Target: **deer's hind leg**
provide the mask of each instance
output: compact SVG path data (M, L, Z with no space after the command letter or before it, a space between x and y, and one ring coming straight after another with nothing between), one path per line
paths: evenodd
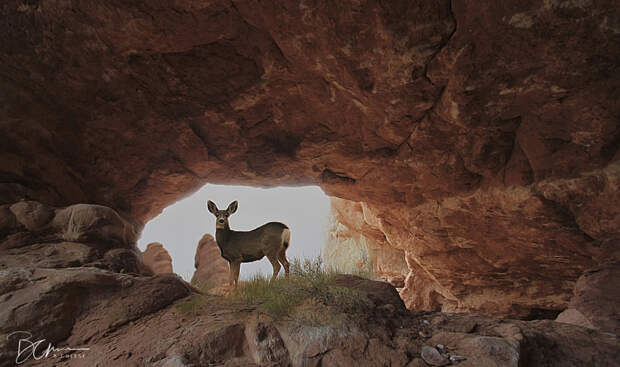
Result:
M278 259L280 263L284 266L285 272L286 277L289 277L290 269L290 264L286 257L286 250L284 247L279 253L278 255Z
M268 258L272 265L273 269L273 274L271 280L272 283L276 278L279 272L281 267L277 257L275 256L268 256Z
M230 279L229 281L232 286L234 282L235 287L237 286L239 277L241 263L236 261L228 263L230 264Z

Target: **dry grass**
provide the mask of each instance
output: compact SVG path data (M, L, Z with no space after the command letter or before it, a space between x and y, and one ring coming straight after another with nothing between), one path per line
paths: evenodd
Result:
M348 288L332 285L334 278L338 273L325 267L320 256L312 260L301 261L295 258L291 263L291 273L289 278L279 277L274 282L270 282L268 277L257 275L231 293L229 299L247 304L258 304L258 310L276 319L293 318L304 315L305 321L322 321L317 319L323 318L326 314L324 308L328 307L334 311L353 313L364 308L368 303L367 297L359 292ZM307 317L313 314L313 310L320 311L313 317Z
M292 259L291 264L290 278L281 276L273 282L269 282L270 276L256 275L225 296L197 295L190 297L177 305L179 312L195 314L210 303L215 303L229 305L255 306L258 312L267 315L276 320L294 320L304 324L323 325L331 323L342 318L344 314L354 315L368 307L369 301L363 293L352 289L333 285L333 280L340 273L332 269L326 269L320 256L312 260L307 260ZM355 275L369 275L363 273Z

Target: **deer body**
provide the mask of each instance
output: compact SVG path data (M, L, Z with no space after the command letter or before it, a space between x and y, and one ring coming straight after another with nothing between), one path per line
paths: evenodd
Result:
M285 224L277 222L269 222L251 231L236 231L229 228L228 217L237 210L237 201L232 202L226 210L219 210L212 201L208 201L208 210L216 216L216 241L223 258L229 262L230 268L230 283L237 285L239 276L240 264L244 262L251 262L259 260L266 256L273 266L272 282L275 279L280 269L280 263L284 266L286 275L289 276L289 263L285 256L290 240L290 230Z
M216 228L216 241L221 252L222 257L228 261L253 262L261 259L265 256L277 256L277 252L282 250L278 247L274 248L272 244L284 242L287 247L290 236L290 232L287 226L282 223L276 222L270 222L251 231L235 231L228 228Z

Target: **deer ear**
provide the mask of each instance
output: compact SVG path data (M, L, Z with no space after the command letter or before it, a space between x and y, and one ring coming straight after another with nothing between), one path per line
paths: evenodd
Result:
M208 211L214 214L218 211L216 204L209 200L207 203L207 205Z
M231 214L235 213L238 207L238 203L237 201L233 201L228 207L227 210L229 214Z

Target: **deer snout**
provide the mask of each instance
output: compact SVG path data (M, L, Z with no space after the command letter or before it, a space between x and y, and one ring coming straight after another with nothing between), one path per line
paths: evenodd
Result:
M224 219L221 219L221 217L218 221L218 222L223 224L224 223Z

